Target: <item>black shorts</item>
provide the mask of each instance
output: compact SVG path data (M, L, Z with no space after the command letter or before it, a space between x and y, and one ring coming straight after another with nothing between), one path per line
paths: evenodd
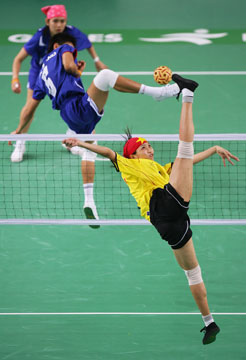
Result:
M163 240L166 240L173 249L178 249L182 247L189 241L192 236L192 231L190 228L190 219L187 213L189 206L189 202L185 202L183 199L170 184L166 184L164 189L158 188L154 190L150 202L150 220L157 230Z

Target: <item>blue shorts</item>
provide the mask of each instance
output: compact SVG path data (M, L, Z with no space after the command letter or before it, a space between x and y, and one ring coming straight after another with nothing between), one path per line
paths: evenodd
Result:
M103 110L101 114L100 114L97 107L95 103L89 96L86 92L84 95L73 96L67 99L62 105L60 110L60 114L62 118L66 123L70 129L74 131L78 134L91 134L94 129L96 125L101 119L103 115Z

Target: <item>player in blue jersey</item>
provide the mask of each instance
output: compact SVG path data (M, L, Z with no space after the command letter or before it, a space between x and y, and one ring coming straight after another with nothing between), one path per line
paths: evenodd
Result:
M107 100L110 88L113 88L118 91L123 92L144 94L150 96L159 101L179 95L184 84L176 84L159 87L152 87L144 85L123 77L111 70L107 69L100 70L86 92L83 86L80 77L85 67L85 62L77 60L76 40L71 35L64 33L55 35L51 40L50 47L51 52L44 58L42 67L34 89L33 96L28 103L21 115L19 125L13 134L23 133L31 120L36 109L43 98L47 95L51 98L53 109L59 110L62 118L71 130L78 134L91 134L97 123L102 119L104 106ZM82 159L82 173L85 197L84 210L87 218L98 218L96 208L93 197L93 186L95 170L94 164L95 158L95 154L85 149ZM185 84L189 87L189 80L184 80Z
M31 66L29 72L27 91L27 99L21 113L24 111L33 94L33 90L39 73L41 69L43 59L47 52L49 42L51 37L58 33L64 32L75 37L78 51L86 49L94 61L97 71L107 68L106 65L101 62L96 52L94 47L86 35L75 27L67 25L67 13L65 7L62 5L55 5L51 6L46 6L41 9L46 16L46 26L38 30L31 39L27 42L14 59L12 69L12 78L11 87L13 92L17 93L21 93L21 85L18 77L22 62L29 56L31 56ZM22 161L25 150L25 141L17 141L15 148L11 156L11 162L18 162ZM27 132L31 124L31 120L26 127L23 132Z

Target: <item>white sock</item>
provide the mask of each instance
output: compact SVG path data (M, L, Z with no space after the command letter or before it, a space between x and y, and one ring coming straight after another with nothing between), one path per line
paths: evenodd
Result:
M94 201L93 194L93 183L86 183L88 184L83 184L85 200L84 201L83 209L84 208L88 207L91 208L95 218L98 219L99 219L96 206Z
M182 91L182 102L188 102L193 103L193 100L194 92L193 92L188 89L184 88Z
M202 318L206 327L209 326L213 321L214 323L214 320L212 315L211 313L205 316L202 316Z
M93 188L94 184L92 183L86 183L88 184L83 184L85 200L84 201L84 207L87 206L91 206L95 205L94 202L93 192Z
M152 87L142 84L140 88L139 93L142 94L154 97L155 98L159 97L160 96L164 98L167 97L165 98L176 96L179 92L180 91L178 85L176 84L168 85L160 87Z

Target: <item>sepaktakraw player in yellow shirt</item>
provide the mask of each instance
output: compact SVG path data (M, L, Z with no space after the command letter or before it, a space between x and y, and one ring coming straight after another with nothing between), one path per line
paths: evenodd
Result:
M239 161L239 159L227 150L219 146L214 146L204 151L194 155L193 143L194 131L192 107L194 92L198 85L195 81L183 78L175 73L171 79L178 84L182 96L182 106L180 119L178 152L173 164L169 163L163 166L154 161L154 150L146 139L136 137L132 138L129 132L122 156L109 148L83 142L73 138L64 140L67 147L80 146L110 159L113 163L117 171L121 172L122 177L127 184L140 209L141 215L153 224L161 236L171 247L178 263L185 272L192 294L201 313L205 325L200 332L204 332L203 345L209 344L215 341L220 329L214 321L208 305L206 289L203 281L200 267L196 255L193 243L189 217L187 213L192 192L193 182L193 165L217 153L222 159L225 166L225 159L233 165L232 159Z

